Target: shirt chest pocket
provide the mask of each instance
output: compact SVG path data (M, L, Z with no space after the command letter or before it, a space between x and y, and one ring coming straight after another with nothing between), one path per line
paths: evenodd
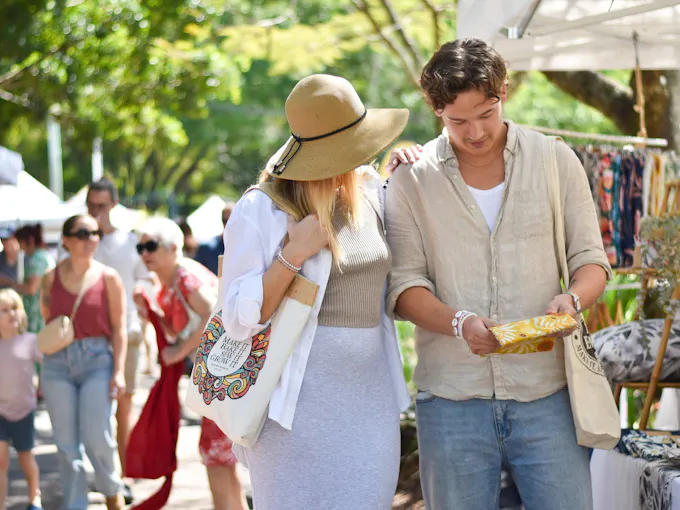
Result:
M552 237L553 233L553 224L554 220L551 205L547 196L541 196L540 192L526 191L522 191L515 194L510 211L510 217L503 218L507 225L510 222L512 234L515 238L524 240L528 239L539 238Z

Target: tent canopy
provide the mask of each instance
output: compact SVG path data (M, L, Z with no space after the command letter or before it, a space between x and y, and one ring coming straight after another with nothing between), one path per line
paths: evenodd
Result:
M493 46L509 63L512 70L586 70L631 69L635 67L633 32L638 32L641 69L680 69L680 0L458 0L458 34L459 38L472 37L482 39Z
M200 242L206 241L220 234L224 231L224 227L222 223L222 212L227 202L215 195L211 195L207 200L192 213L188 216L186 220L192 230L194 238Z
M25 171L18 173L16 186L8 184L0 184L0 226L19 227L27 224L42 223L47 242L54 242L58 236L64 221L74 213L72 208L60 201L59 197Z
M24 169L23 161L21 155L4 147L0 146L0 185L6 184L17 185L18 174Z

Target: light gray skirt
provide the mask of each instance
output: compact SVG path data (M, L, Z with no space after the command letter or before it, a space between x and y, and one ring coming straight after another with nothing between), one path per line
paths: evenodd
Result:
M249 467L256 510L387 510L391 508L398 477L400 454L399 412L391 382L381 334L381 327L367 329L326 327L319 326L317 330L308 362L295 414L292 431L287 431L277 423L268 419L256 444L248 449L238 448L238 453Z

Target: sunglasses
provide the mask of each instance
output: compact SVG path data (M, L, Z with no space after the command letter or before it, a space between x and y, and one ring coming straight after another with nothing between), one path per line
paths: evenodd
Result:
M157 241L150 240L145 243L137 243L136 247L138 254L141 255L146 251L149 253L153 253L159 249L160 245Z
M83 228L65 235L68 237L74 237L82 241L86 241L93 237L102 238L103 234L102 230L97 230L91 231Z

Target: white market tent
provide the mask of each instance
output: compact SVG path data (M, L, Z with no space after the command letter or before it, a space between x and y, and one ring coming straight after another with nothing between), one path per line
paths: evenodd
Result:
M17 176L17 185L5 184L0 185L0 226L19 227L26 224L41 223L43 227L46 242L52 243L58 240L63 222L74 213L72 209L61 201L58 196L25 171L21 171Z
M4 184L17 185L18 174L24 169L23 161L21 155L4 147L0 146L0 185Z
M512 70L580 70L632 69L636 66L632 32L638 32L640 65L641 69L680 69L680 0L459 0L457 26L459 38L472 37L482 39L493 46L509 63Z
M221 234L224 230L222 222L222 212L226 204L223 199L215 195L211 195L206 201L187 217L186 221L191 228L194 237L197 241L202 242L207 241L216 236Z

